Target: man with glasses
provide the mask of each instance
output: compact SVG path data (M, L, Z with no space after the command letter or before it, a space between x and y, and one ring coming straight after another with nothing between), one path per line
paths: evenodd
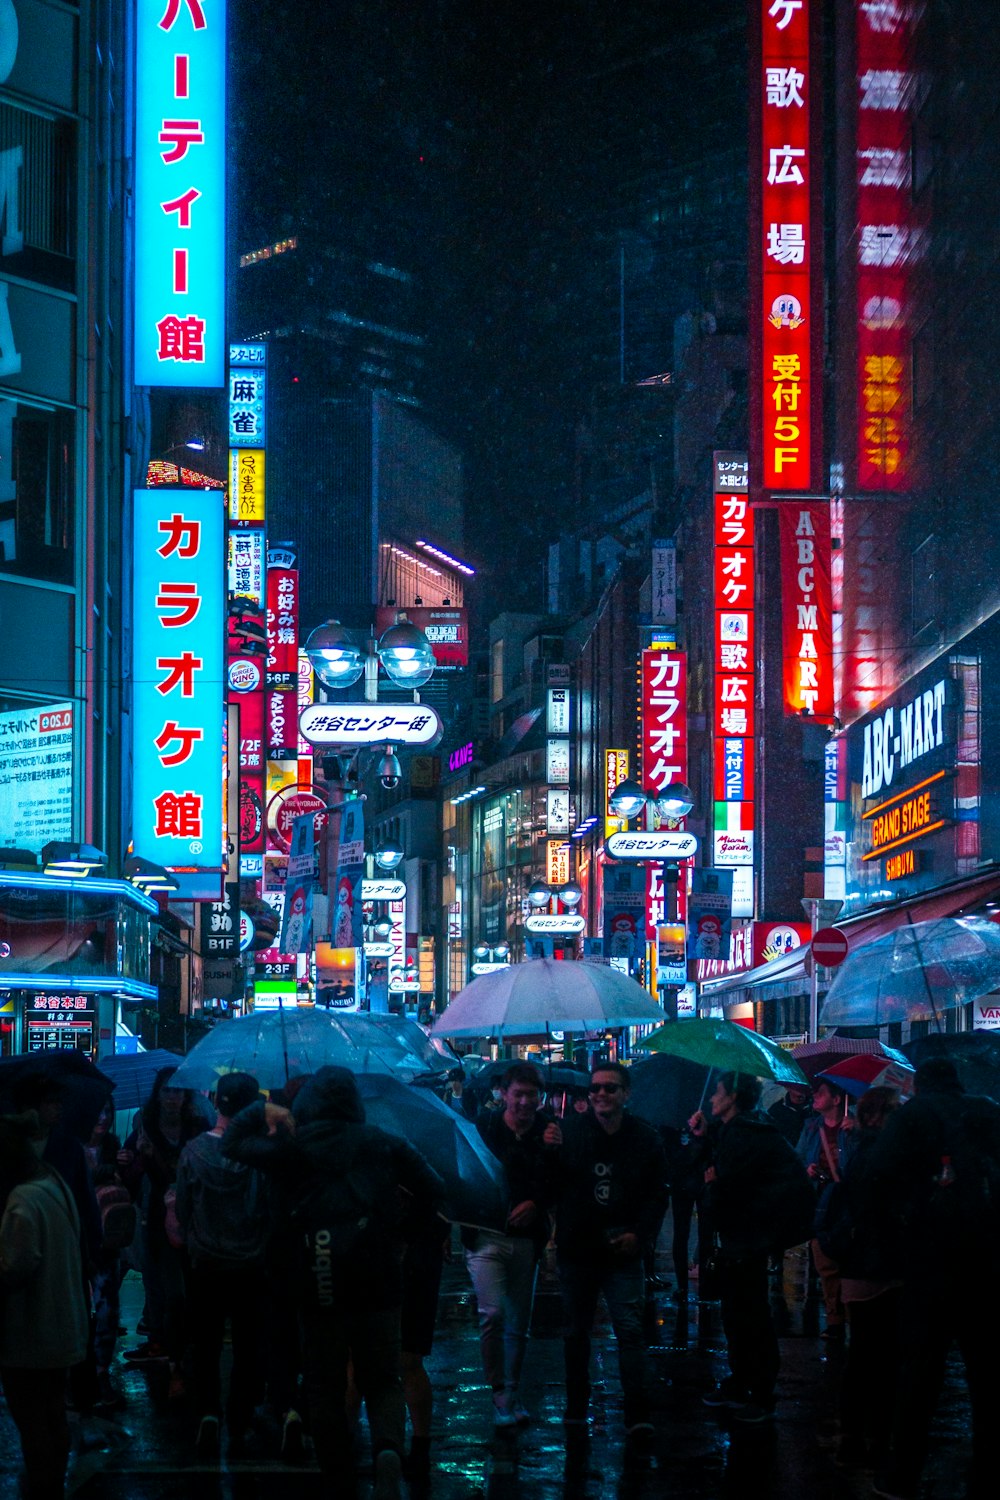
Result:
M538 1262L549 1235L549 1212L552 1198L551 1175L554 1153L546 1148L558 1139L558 1128L550 1116L542 1114L543 1088L540 1072L530 1064L512 1064L501 1080L503 1110L481 1112L476 1125L486 1145L503 1165L508 1188L509 1210L504 1232L483 1229L462 1231L468 1266L477 1299L482 1362L493 1393L495 1427L512 1428L531 1420L519 1397L519 1384L529 1331Z
M666 1207L666 1163L660 1137L650 1125L626 1112L629 1084L628 1069L615 1062L599 1062L591 1072L589 1114L566 1120L559 1134L556 1245L563 1303L567 1400L564 1422L570 1427L586 1428L589 1413L591 1332L599 1298L604 1295L617 1341L626 1435L638 1440L650 1434L649 1375L644 1332L644 1252L653 1244Z

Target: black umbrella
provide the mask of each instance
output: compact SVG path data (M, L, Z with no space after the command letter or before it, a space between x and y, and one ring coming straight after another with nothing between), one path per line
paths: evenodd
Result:
M387 1073L360 1073L355 1075L368 1122L404 1139L421 1152L445 1183L446 1197L443 1212L449 1221L502 1230L509 1210L504 1173L498 1161L486 1147L476 1128L443 1103L431 1090L407 1084Z
M682 1129L690 1117L702 1104L707 1075L704 1066L667 1054L655 1054L632 1065L629 1070L630 1083L629 1111L653 1125Z
M901 1049L915 1067L933 1057L945 1057L954 1063L965 1091L971 1094L986 1095L1000 1101L1000 1033L974 1031L954 1034L931 1034L912 1040Z
M59 1088L61 1096L61 1122L84 1143L89 1140L98 1117L111 1096L114 1085L85 1055L77 1051L52 1049L0 1059L0 1113L10 1113L19 1107L16 1097L25 1084L53 1082Z

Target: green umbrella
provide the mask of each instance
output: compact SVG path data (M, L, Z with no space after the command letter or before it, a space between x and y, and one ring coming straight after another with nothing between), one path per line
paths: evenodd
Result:
M736 1072L750 1077L765 1078L784 1084L809 1084L808 1079L795 1059L776 1043L736 1023L714 1018L703 1018L669 1023L651 1034L638 1044L642 1048L675 1056L711 1069Z

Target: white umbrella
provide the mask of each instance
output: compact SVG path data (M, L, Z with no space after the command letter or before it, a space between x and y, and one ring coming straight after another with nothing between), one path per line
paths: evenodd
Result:
M644 1024L664 1024L669 1018L640 985L616 969L601 963L539 959L500 968L471 982L455 998L434 1025L431 1033L442 1036L526 1036L552 1031L584 1032Z

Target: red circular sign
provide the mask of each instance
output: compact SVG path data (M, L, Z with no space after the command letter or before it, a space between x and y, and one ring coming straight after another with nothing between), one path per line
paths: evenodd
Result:
M273 844L284 854L290 852L294 818L299 816L314 813L317 833L322 826L322 819L329 811L325 801L315 793L289 786L276 793L269 802L267 812L269 830Z
M834 967L842 963L847 957L849 950L848 940L844 933L833 927L818 929L812 940L812 952L817 962L826 967Z

